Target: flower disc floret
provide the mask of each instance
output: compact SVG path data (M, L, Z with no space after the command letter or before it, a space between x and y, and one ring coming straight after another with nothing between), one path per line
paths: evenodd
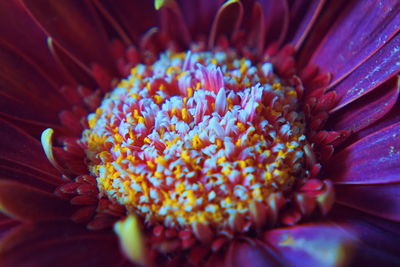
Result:
M129 77L121 81L115 89L107 95L96 112L89 116L89 129L84 131L82 141L85 146L91 173L96 176L100 192L112 200L124 205L128 211L143 217L147 223L162 223L167 226L184 228L197 223L206 224L219 229L229 228L236 230L237 220L250 227L255 223L261 210L270 208L269 196L276 193L289 194L298 180L305 176L304 151L308 145L304 130L304 117L299 110L298 96L295 89L275 74L271 63L266 62L254 64L246 58L240 59L234 51L227 52L165 53L153 64L146 65L140 64L133 68Z

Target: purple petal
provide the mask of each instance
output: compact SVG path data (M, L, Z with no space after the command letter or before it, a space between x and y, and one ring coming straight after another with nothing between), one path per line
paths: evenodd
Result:
M243 242L233 242L230 246L225 259L225 266L234 267L246 266L251 267L274 266L279 266L283 265L281 261L274 251L265 244Z
M333 76L332 84L339 82L342 78L346 76L373 54L390 39L396 34L400 28L400 3L396 0L387 0L379 1L371 0L351 2L346 9L342 11L334 26L330 30L311 59L311 63L319 66L323 72L331 73Z
M382 219L342 205L336 205L332 210L329 215L332 220L336 220L345 224L357 237L364 245L378 250L382 250L383 252L400 256L400 248L397 244L400 239L400 230L399 225L395 222Z
M398 100L395 104L391 111L378 121L372 125L364 129L353 135L350 141L356 141L361 139L366 136L367 136L372 133L376 132L380 130L396 123L400 121L400 101Z
M359 241L359 243L355 248L351 261L349 263L350 266L368 266L376 264L382 264L382 266L394 266L400 262L400 247L397 245L400 238L400 230L397 223L385 220L339 204L334 206L329 215L332 220L341 222L341 224L346 226L346 230L350 230L355 235Z
M380 85L394 76L400 71L400 50L399 46L400 40L400 34L398 34L387 43L377 52L370 58L364 62L353 72L341 82L333 88L337 93L338 100L340 100L334 110L337 110L378 87Z
M338 203L345 205L382 218L399 222L400 220L400 183L396 183L392 184L362 185L337 185L335 188Z
M349 254L346 250L351 246L353 241L350 235L337 226L319 224L311 225L303 225L284 229L272 230L266 233L265 237L265 241L271 245L275 250L279 252L284 259L288 261L290 266L334 266L339 265L344 262Z
M348 130L352 132L357 132L366 127L367 127L380 119L392 109L398 98L399 92L399 86L397 83L397 77L391 82L359 99L339 110L331 115L332 120L329 124L329 128L336 130Z
M290 24L289 35L287 39L288 43L292 43L297 50L300 47L314 23L321 11L324 5L326 0L311 0L313 1L305 0L296 0L290 10L290 17L291 15Z
M327 167L326 174L329 177L336 183L353 184L371 184L396 182L400 181L400 122L378 132L372 134L347 147L334 156L329 162Z

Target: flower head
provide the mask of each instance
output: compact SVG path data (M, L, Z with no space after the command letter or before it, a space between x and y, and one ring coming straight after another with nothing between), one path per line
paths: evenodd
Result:
M2 106L0 113L1 136L0 171L0 208L2 214L1 265L16 266L24 259L35 265L52 264L115 265L122 263L146 265L230 265L236 264L287 265L320 265L361 264L373 259L389 265L399 260L394 236L398 227L399 162L400 158L398 93L400 8L396 1L239 1L111 1L63 2L16 0L0 4L0 29L6 29L11 15L19 17L0 43ZM27 26L33 36L25 44Z

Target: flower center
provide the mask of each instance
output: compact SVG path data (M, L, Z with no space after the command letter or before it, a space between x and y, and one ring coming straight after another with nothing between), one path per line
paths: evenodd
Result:
M308 143L304 134L304 116L298 110L298 97L295 89L275 74L271 62L254 64L246 58L239 59L234 51L225 52L165 53L152 65L138 65L131 70L130 76L120 82L117 88L107 95L95 113L89 115L89 129L84 131L82 139L89 161L88 165L91 173L96 176L100 193L125 206L129 212L140 215L148 224L161 223L167 226L184 228L197 223L210 225L214 228L238 230L238 225L252 226L259 220L260 211L270 208L270 196L277 193L290 194L297 181L305 177L304 152Z

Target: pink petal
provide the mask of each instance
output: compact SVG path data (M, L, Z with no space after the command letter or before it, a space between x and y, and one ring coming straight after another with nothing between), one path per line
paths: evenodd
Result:
M398 46L400 42L400 34L398 34L387 43L372 56L364 62L340 83L332 89L336 91L339 101L334 110L337 110L366 94L374 89L400 72L400 50Z
M114 69L113 63L109 49L106 34L100 25L100 22L94 14L93 7L86 1L75 1L23 0L23 4L42 27L46 33L50 36L77 59L89 68L94 63L102 64L111 70Z
M400 183L395 183L393 184L358 185L337 185L335 188L338 203L357 209L367 213L387 219L399 222L400 220Z
M350 256L347 250L354 242L348 233L339 227L327 224L311 224L293 227L268 231L265 236L265 241L269 244L288 262L290 266L335 266L345 262L346 257Z
M354 133L372 124L380 119L392 109L398 98L399 92L399 87L397 83L397 78L386 84L377 90L374 91L348 105L331 115L332 120L329 124L329 128L336 130L348 130Z
M342 78L346 76L373 54L397 33L400 28L400 3L396 0L385 0L381 1L367 0L366 1L352 2L341 13L335 24L330 30L311 59L311 63L319 66L323 72L327 72L332 73L333 77L332 84L339 82Z
M353 184L371 184L396 182L400 181L400 122L389 127L374 133L347 147L330 159L327 167L326 174L329 177L336 183Z
M25 221L53 219L64 219L69 218L73 211L72 207L68 201L59 198L53 194L37 189L33 187L10 181L0 180L0 207L1 211L13 218Z
M290 20L289 27L290 25L287 41L295 46L296 49L299 49L313 25L321 11L325 3L325 0L311 0L313 1L305 0L296 0L293 5L290 9Z

